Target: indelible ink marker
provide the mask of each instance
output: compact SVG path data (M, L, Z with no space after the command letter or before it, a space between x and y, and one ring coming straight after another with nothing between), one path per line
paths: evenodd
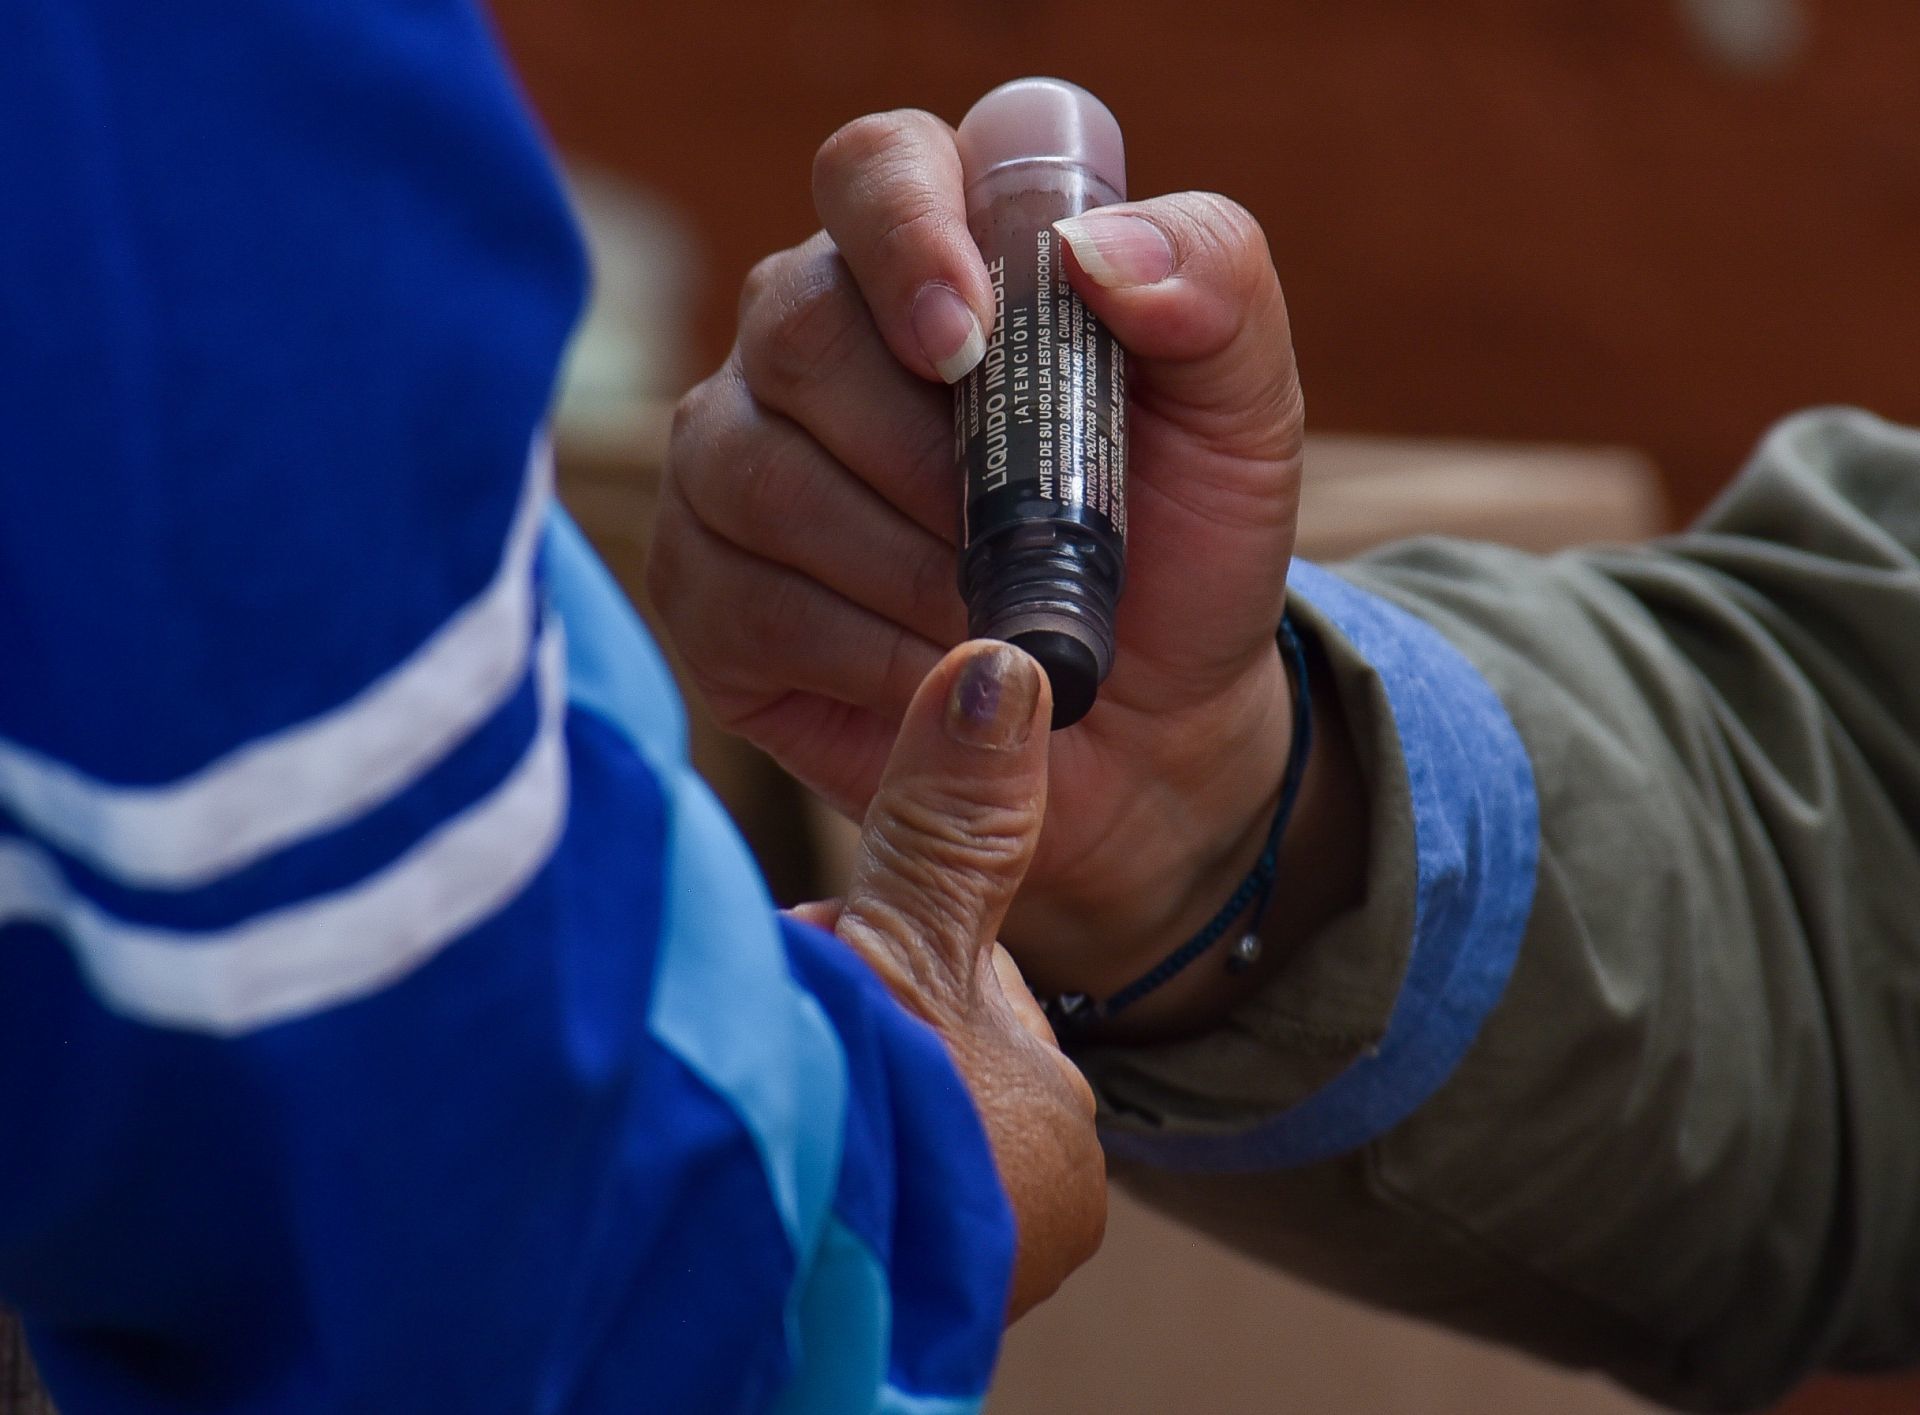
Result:
M1056 79L1030 78L1000 86L977 102L958 127L970 229L987 263L994 296L994 322L985 357L955 389L956 456L965 483L960 581L972 636L1006 639L1034 655L1053 685L1054 729L1072 725L1090 709L1114 659L1114 610L1125 576L1127 416L1125 354L1068 283L1054 222L1125 198L1124 151L1119 125L1103 104L1083 89Z

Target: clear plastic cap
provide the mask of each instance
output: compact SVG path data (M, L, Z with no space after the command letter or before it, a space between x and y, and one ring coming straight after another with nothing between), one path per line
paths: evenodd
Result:
M959 125L956 139L969 186L1001 168L1034 161L1078 166L1090 172L1124 201L1126 190L1124 146L1120 126L1106 106L1088 91L1064 80L1034 76L1002 84L976 102Z

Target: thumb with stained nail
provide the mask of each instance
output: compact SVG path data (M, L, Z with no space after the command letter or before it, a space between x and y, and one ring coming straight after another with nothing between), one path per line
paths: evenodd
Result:
M1012 962L996 942L998 928L1031 860L1045 812L1050 695L1044 674L1030 657L1008 644L973 640L950 651L927 677L910 705L865 823L847 899L796 911L834 930L880 975L899 1002L938 1031L966 1082L987 1132L1018 1224L1019 1246L1009 1310L1010 1320L1043 1299L1098 1246L1105 1219L1104 1163L1093 1127L1093 1099L1085 1082L1061 1051Z

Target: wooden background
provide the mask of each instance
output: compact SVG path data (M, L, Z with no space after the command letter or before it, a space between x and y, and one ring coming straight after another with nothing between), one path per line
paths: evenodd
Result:
M922 105L954 121L985 87L1024 72L1058 72L1100 92L1127 126L1135 193L1204 186L1236 195L1264 221L1290 295L1313 423L1321 429L1627 443L1654 455L1682 512L1697 508L1734 469L1768 422L1800 405L1845 400L1920 421L1914 352L1920 288L1920 7L1908 0L1801 0L1804 41L1778 68L1752 73L1719 60L1671 0L1222 0L709 0L674 6L627 0L495 0L500 25L538 107L565 148L642 182L682 207L709 259L699 311L699 364L724 353L739 279L754 259L812 229L807 177L813 148L840 122L878 107Z

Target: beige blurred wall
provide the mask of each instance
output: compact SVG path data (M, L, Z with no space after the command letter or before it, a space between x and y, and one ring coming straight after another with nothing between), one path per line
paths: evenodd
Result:
M1057 1296L1010 1331L987 1415L1645 1415L1655 1409L1595 1377L1572 1374L1414 1322L1378 1313L1268 1270L1176 1224L1116 1190L1103 1250Z

